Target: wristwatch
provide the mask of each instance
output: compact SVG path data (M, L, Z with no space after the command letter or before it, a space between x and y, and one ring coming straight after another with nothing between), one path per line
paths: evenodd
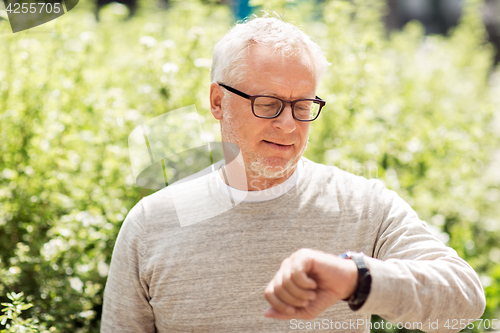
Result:
M365 254L356 252L349 251L340 255L341 258L353 260L356 263L358 271L358 282L357 287L353 294L348 298L343 301L347 301L350 308L355 311L362 307L366 300L369 294L371 286L371 277L370 272L363 258Z

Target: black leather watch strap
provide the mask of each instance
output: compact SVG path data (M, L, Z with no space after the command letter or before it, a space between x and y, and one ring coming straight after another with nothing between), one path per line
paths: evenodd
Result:
M369 294L371 286L371 277L370 272L363 258L365 254L354 252L349 251L340 255L340 257L353 260L356 264L358 269L358 282L357 287L352 296L344 300L348 302L350 308L355 311L362 307L366 300Z

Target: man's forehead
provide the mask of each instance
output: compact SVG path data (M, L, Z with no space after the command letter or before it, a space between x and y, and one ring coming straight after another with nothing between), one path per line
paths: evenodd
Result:
M316 84L314 67L312 61L307 52L303 51L295 55L284 55L277 53L270 47L260 45L256 45L249 52L249 56L247 60L247 66L244 81L251 81L259 83L259 94L272 94L283 93L283 89L289 89L293 87L294 93L300 92L307 93L315 89Z
M278 80L271 82L270 80L269 85L263 86L259 86L257 94L262 95L267 95L286 99L291 98L295 99L304 98L314 98L313 93L314 95L315 86L311 85L311 81L301 80L303 81L294 81L292 86L296 89L290 90L289 85L284 84Z
M296 66L304 66L309 68L313 68L313 62L309 52L305 49L290 50L284 51L265 45L254 43L248 47L247 56L248 62L253 65L268 65L275 66L279 64L283 67L295 65Z

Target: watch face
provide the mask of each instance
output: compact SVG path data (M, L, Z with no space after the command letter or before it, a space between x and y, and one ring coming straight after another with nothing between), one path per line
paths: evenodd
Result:
M343 253L342 254L338 256L345 259L351 259L356 256L361 256L365 255L361 252L348 251Z

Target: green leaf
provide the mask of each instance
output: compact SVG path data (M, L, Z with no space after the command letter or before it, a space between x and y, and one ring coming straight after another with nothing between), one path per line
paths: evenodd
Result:
M21 308L22 312L24 310L30 309L29 308L33 307L33 304L23 304Z

